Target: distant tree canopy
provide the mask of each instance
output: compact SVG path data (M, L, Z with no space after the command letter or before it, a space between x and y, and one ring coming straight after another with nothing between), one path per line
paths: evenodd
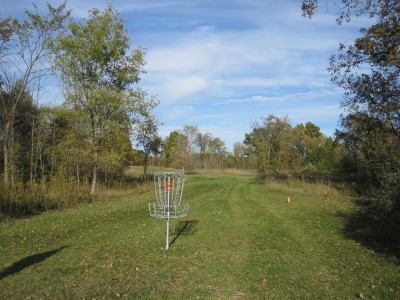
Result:
M261 118L261 122L254 122L250 133L246 133L244 142L235 142L232 153L228 152L224 141L210 133L202 133L196 125L186 125L181 128L171 132L162 142L161 156L165 167L170 167L190 169L222 169L226 168L247 169L257 169L262 175L271 172L310 172L308 171L331 173L340 171L343 148L331 138L324 135L318 126L310 122L293 127L288 117L278 117L274 115Z
M160 154L161 148L161 138L158 134L158 124L157 120L153 117L147 117L141 122L137 124L134 130L134 138L136 141L137 146L143 148L143 159L142 163L144 166L144 176L146 177L147 173L147 169L149 161L149 157L151 154L156 155Z
M337 169L340 159L340 147L336 144L334 144L332 139L327 137L320 132L320 128L311 122L307 122L305 125L301 124L294 127L290 124L288 117L280 118L270 114L267 118L262 118L262 123L256 122L253 125L253 131L245 136L245 143L248 153L256 157L259 170L262 173L285 171L291 170L300 171L319 171L332 172Z

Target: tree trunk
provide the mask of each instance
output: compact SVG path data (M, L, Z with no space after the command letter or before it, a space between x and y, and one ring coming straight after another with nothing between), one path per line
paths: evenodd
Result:
M30 162L30 181L32 184L33 180L33 168L34 162L33 164L34 158L34 134L35 118L32 119L31 137L31 145Z
M147 174L148 160L148 156L149 155L145 154L144 161L144 181L147 181Z
M14 189L15 185L15 161L14 142L14 132L13 123L12 121L10 128L10 135L9 144L10 142L9 149L9 161L10 173L11 185Z
M76 163L76 170L77 182L77 186L79 190L80 187L80 178L79 169L79 165L80 164Z
M3 145L3 150L4 168L4 184L7 186L9 182L9 161L8 148L7 144L8 142L6 136L4 136Z
M90 194L93 195L95 194L96 190L97 174L97 166L96 164L93 168L92 181L91 185L91 189Z
M95 153L93 167L92 179L91 188L90 194L93 195L96 193L97 174L98 168L98 152L96 149Z
M11 145L10 141L11 139L11 123L9 120L5 120L4 128L3 147L4 170L4 183L7 187L8 186L10 181L10 171L11 157L10 159Z
M54 173L54 166L55 146L55 142L56 132L55 123L53 126L52 142L51 155L51 166L50 177L52 180Z
M45 164L43 156L43 152L41 148L40 150L39 160L40 162L41 178L41 180L42 184L46 182L45 165Z

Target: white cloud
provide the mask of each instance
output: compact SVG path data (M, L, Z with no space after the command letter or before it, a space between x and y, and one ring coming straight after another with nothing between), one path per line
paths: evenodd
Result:
M194 121L202 120L206 120L215 119L213 120L219 119L223 119L224 117L222 115L218 114L204 114L202 115L198 115L191 118Z
M114 8L120 13L126 14L136 12L148 12L154 10L161 10L175 7L184 5L184 1L160 1L162 0L142 1L138 0L134 1L114 0L112 4ZM78 18L87 18L89 10L95 7L103 11L110 3L110 1L102 0L88 0L84 1L74 0L68 0L68 7L72 8L72 16ZM62 1L60 0L58 2L62 3Z
M250 98L255 101L270 102L275 100L271 97L259 96L254 96Z
M190 97L205 90L209 85L209 80L206 78L199 75L191 75L186 77L181 76L179 77L169 77L164 83L160 83L160 85L157 90L161 101L164 104L171 104L176 102L184 98Z
M146 83L152 82L151 86L161 98L169 98L173 101L186 99L211 88L217 81L221 92L223 86L227 90L245 87L251 87L306 86L329 86L329 75L326 70L330 53L326 50L337 46L338 41L317 31L287 32L284 27L269 31L264 28L253 28L246 30L232 32L219 31L213 26L203 25L189 32L181 34L179 42L175 45L153 46L147 56L148 63L146 67L149 75ZM166 104L172 101L166 99Z
M319 89L317 90L310 90L305 92L287 93L281 95L265 97L266 96L255 96L251 97L252 100L260 102L284 102L303 101L308 100L308 101L316 99L323 99L329 97L333 97L342 95L342 91L338 89L334 89L330 90L326 89Z
M188 40L177 46L168 47L152 48L148 53L146 58L147 62L146 68L149 73L155 73L156 76L158 72L173 74L179 73L186 74L193 72L200 72L203 70L210 69L215 61L214 55L215 51L215 46L211 40L199 41Z
M164 109L161 113L161 118L165 120L172 121L189 118L194 115L194 107L189 105L188 106L184 105L173 105L175 106L170 106L166 109Z

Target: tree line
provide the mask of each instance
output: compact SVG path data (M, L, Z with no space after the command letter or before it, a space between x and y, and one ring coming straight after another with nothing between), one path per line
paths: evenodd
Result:
M72 20L64 2L59 7L47 6L47 14L41 15L35 5L32 11L26 10L24 21L9 17L0 19L0 160L1 183L0 210L7 213L18 210L26 200L34 197L35 207L43 208L57 206L64 194L69 194L73 202L87 194L95 195L102 183L110 184L121 180L124 168L131 163L143 164L146 170L149 163L167 167L193 169L221 169L225 168L256 169L262 174L273 172L315 171L353 175L359 188L374 204L378 211L398 215L400 211L400 123L399 78L400 4L395 0L358 1L344 0L338 12L337 22L350 21L352 17L366 14L376 21L373 25L360 31L361 36L350 44L340 43L338 53L330 58L329 70L333 82L346 91L341 104L348 112L340 118L340 127L333 138L325 136L316 125L310 122L293 126L288 117L265 116L251 125L251 131L228 152L224 141L210 133L201 133L196 125L187 125L172 132L163 140L158 133L159 122L151 113L159 101L140 88L140 77L144 70L145 48L133 48L123 21L110 5L103 12L95 8L89 11L88 18L77 21ZM63 87L64 99L60 105L51 107L38 104L48 76L56 76ZM304 16L311 17L318 11L318 0L304 0L302 8Z
M146 147L151 150L151 164L166 167L179 168L183 167L188 170L227 169L225 168L258 170L259 174L264 175L281 172L307 172L336 173L340 171L344 155L343 146L322 133L319 127L311 122L292 126L288 117L278 117L274 115L261 118L261 122L255 121L252 125L252 131L245 134L243 141L234 143L232 151L228 151L224 141L208 132L202 133L196 125L186 125L172 132L164 139L156 137L153 144L154 148ZM144 152L142 161L146 161Z

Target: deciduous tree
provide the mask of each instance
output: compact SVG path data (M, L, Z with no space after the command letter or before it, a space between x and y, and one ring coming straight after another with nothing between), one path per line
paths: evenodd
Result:
M203 167L206 169L206 154L209 148L210 144L212 140L212 134L210 133L203 133L199 132L196 137L195 139L195 143L199 150L200 155L200 159Z
M209 147L210 148L210 152L214 161L213 167L217 169L222 169L223 167L222 160L225 155L227 151L226 150L225 142L223 141L219 138L215 138L211 140Z
M181 141L180 134L176 131L172 131L169 135L165 140L163 144L163 152L165 160L165 166L170 168L173 164L175 160L176 162L178 155L179 148L180 139Z
M292 142L291 132L292 128L290 123L288 117L279 118L273 115L270 115L262 119L263 123L255 122L253 125L253 132L249 134L246 134L245 143L247 145L251 145L254 153L258 159L259 169L260 173L265 173L269 171L278 171L288 166Z
M128 34L124 28L124 23L112 7L108 6L103 13L97 9L89 10L89 18L80 22L71 21L68 27L68 32L59 36L53 47L56 53L55 65L66 88L67 103L69 107L83 113L86 125L75 130L85 130L85 137L89 145L92 169L91 182L91 193L95 194L97 178L102 156L105 151L121 151L110 146L110 137L120 134L125 134L132 123L136 122L138 114L146 116L156 104L153 98L148 99L146 92L135 86L140 80L140 76L143 72L145 50L141 48L132 49Z
M158 134L158 124L157 120L153 117L148 117L137 125L135 131L134 137L137 143L137 145L143 149L144 159L143 163L144 167L144 175L146 179L149 156L153 153L156 155L160 152L161 144L161 139Z
M246 146L243 144L245 143L237 142L235 144L234 142L233 153L234 164L235 168L241 169L245 169L246 153Z
M184 165L189 168L194 168L194 158L193 154L195 153L196 147L196 139L198 135L199 131L198 127L193 125L184 125L178 132L186 138L181 142L180 146L183 151L183 155L180 157L185 161Z

